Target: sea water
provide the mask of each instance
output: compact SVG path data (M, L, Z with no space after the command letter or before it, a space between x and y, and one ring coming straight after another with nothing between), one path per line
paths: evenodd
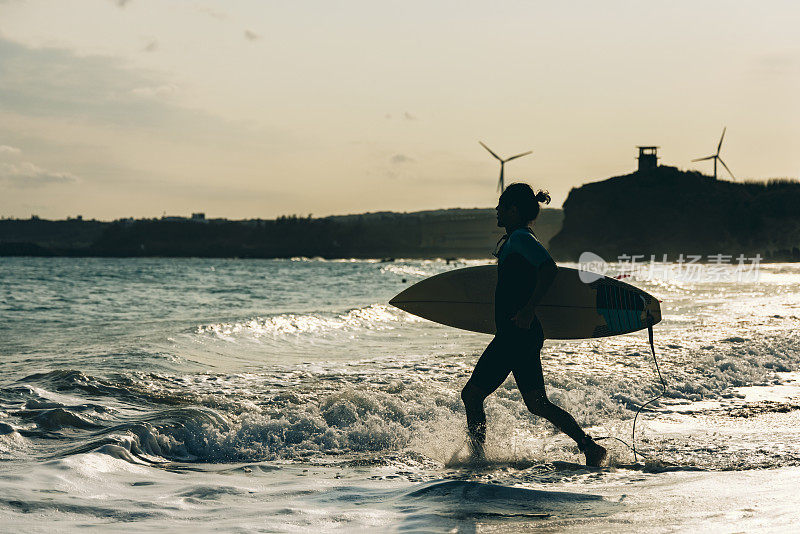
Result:
M548 394L594 436L609 436L610 467L586 469L574 444L547 423L528 414L512 377L487 400L488 434L486 463L468 461L464 412L459 393L490 336L460 331L417 318L386 303L406 286L444 270L489 262L187 259L0 258L0 523L2 531L41 532L84 530L262 532L377 531L463 532L539 530L564 531L783 530L800 521L796 488L800 480L800 334L800 264L761 264L757 280L662 278L625 279L661 299L663 321L655 327L655 346L667 393L638 417L635 458L630 447L635 409L661 391L645 332L601 339L545 342L542 357Z

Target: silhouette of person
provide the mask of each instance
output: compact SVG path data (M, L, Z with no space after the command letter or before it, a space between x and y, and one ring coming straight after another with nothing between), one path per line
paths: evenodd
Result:
M558 268L546 249L538 240L529 226L539 214L540 202L549 203L550 197L546 190L535 193L528 184L515 183L508 186L501 195L497 207L497 226L505 228L506 233L499 242L495 255L498 259L498 278L495 294L495 312L496 334L477 362L472 374L461 394L465 406L471 454L476 459L485 458L486 420L483 401L512 373L529 412L546 419L573 439L586 457L586 465L601 466L607 457L606 450L585 433L568 412L549 401L546 394L540 355L544 340L541 324L536 316L536 306L555 278Z

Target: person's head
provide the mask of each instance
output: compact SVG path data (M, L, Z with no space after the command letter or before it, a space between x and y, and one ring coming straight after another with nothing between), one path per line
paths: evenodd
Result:
M524 226L536 219L540 210L540 203L549 204L551 197L547 191L539 190L536 194L529 185L524 183L512 183L501 194L496 208L497 212L497 226L507 228Z

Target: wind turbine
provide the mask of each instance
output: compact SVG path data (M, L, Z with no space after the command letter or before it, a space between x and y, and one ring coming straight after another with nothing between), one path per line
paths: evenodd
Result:
M492 156L499 160L501 164L499 180L498 185L498 191L502 193L504 190L504 167L505 163L510 161L532 153L532 151L528 151L523 153L512 156L506 159L503 159L494 152L487 146L483 142L479 141L479 144L485 148Z
M717 161L719 161L722 165L728 172L733 179L735 180L734 176L730 170L724 162L719 156L724 137L726 130L726 126L723 130L718 146L716 153L712 155L705 157L692 160L692 162L702 161L712 159L714 160L714 178L717 179Z

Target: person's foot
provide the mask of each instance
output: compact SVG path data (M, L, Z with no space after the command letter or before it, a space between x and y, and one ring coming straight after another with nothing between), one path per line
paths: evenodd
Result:
M590 467L601 467L605 464L608 455L606 449L589 438L584 448L584 452L586 459L586 465Z
M485 451L483 443L473 439L468 439L468 445L470 453L470 461L482 461L486 459Z

